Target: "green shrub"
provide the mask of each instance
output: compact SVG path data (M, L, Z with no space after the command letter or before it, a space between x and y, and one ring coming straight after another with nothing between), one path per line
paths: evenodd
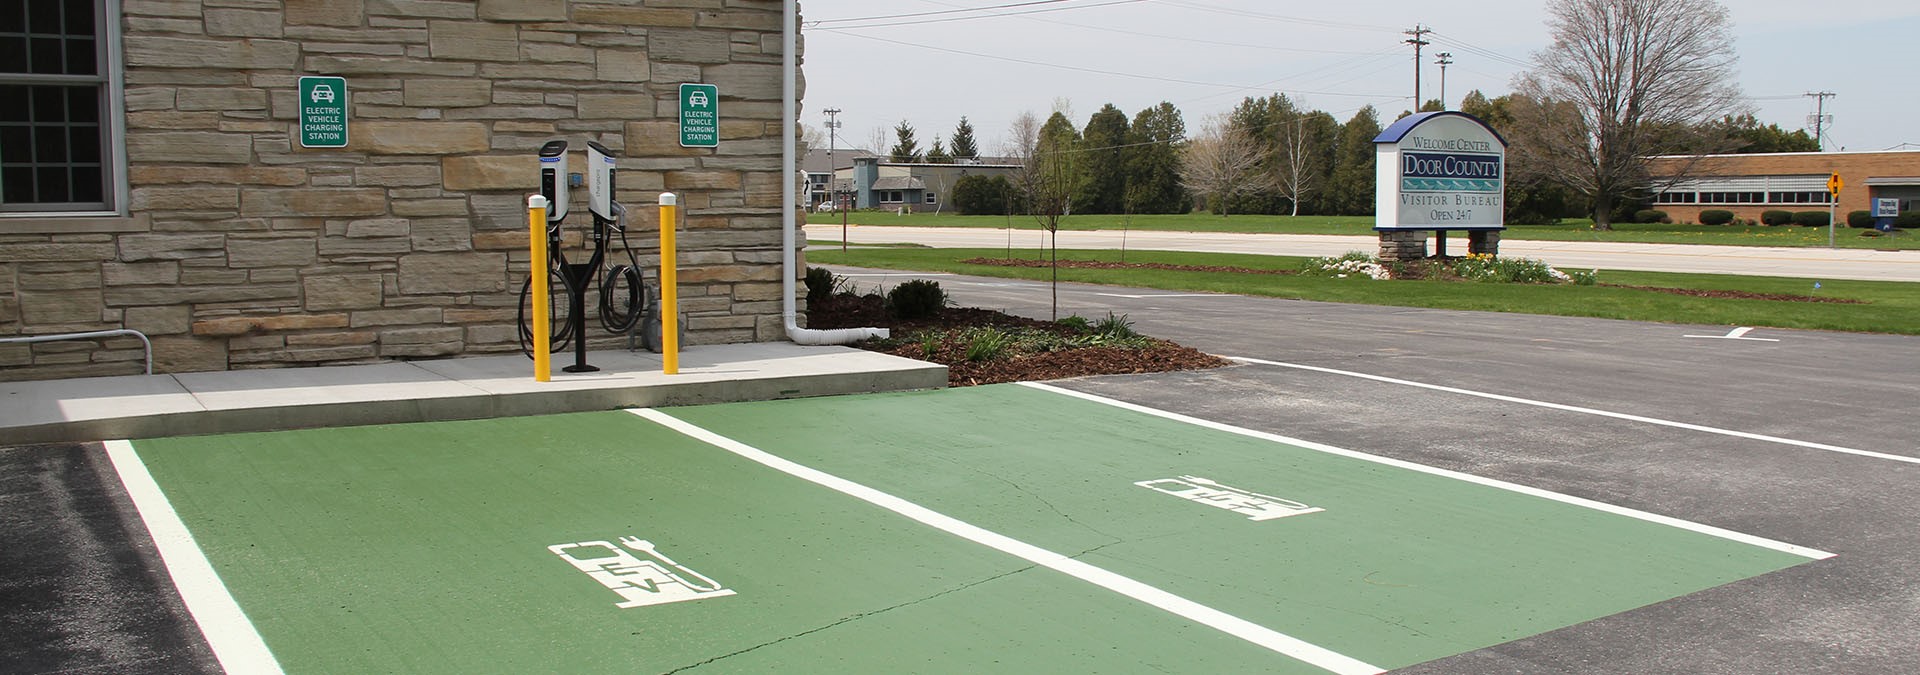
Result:
M1894 227L1906 229L1915 228L1920 228L1920 211L1902 211L1895 219L1893 225Z
M1022 202L1012 184L1003 176L968 175L960 178L953 186L951 202L963 215L1003 215L1021 210Z
M1725 225L1731 223L1735 220L1735 215L1732 211L1717 209L1709 209L1700 212L1698 218L1699 222L1704 225Z
M1107 317L1096 322L1091 327L1092 332L1101 336L1114 339L1122 339L1136 337L1138 333L1133 330L1133 324L1126 315L1115 315L1110 311Z
M921 279L917 279L900 284L889 291L887 295L887 306L894 317L901 319L913 319L933 316L948 304L948 298L937 282Z
M1856 210L1848 213L1846 217L1846 221L1849 227L1858 228L1872 228L1875 224L1875 220L1870 211L1862 210Z
M1453 273L1461 277L1473 281L1499 283L1556 283L1572 281L1570 276L1557 270L1540 260L1525 258L1505 258L1484 254L1471 254L1454 262Z
M1830 224L1830 214L1825 211L1801 211L1795 212L1792 216L1792 221L1798 225L1812 227L1824 227Z
M1793 216L1791 212L1783 210L1765 210L1761 215L1761 222L1766 225L1774 226L1791 224Z
M1056 320L1056 323L1080 333L1090 332L1092 324L1089 320L1076 314Z
M981 328L968 330L963 336L967 341L965 359L976 362L997 359L1004 355L1014 340L1011 334L996 328Z
M1643 209L1635 212L1635 222L1640 223L1658 223L1667 222L1668 214L1663 211L1651 209Z
M804 279L807 292L806 299L811 303L823 301L836 293L846 289L848 280L833 273L825 268L808 266Z

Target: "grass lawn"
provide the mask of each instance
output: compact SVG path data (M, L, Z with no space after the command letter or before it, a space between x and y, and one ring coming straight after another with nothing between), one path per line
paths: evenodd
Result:
M1745 227L1672 224L1616 224L1611 232L1592 231L1590 220L1570 220L1557 225L1512 225L1501 235L1506 240L1590 241L1754 246L1811 247L1828 245L1828 228L1789 226L1749 226ZM1375 236L1372 216L1297 216L1239 215L1224 217L1202 214L1179 215L1095 215L1069 216L1061 221L1062 230L1108 230L1131 229L1177 231ZM873 226L963 227L1041 229L1034 218L1027 216L968 216L920 213L904 215L880 212L853 212L846 215L850 223ZM1875 249L1920 249L1920 237L1907 233L1895 236L1863 237L1864 230L1842 227L1835 229L1835 242L1840 247ZM841 214L809 214L808 224L840 224Z
M1817 292L1811 279L1684 274L1601 270L1598 286L1497 284L1437 281L1376 281L1367 279L1152 270L1060 269L1060 281L1187 291L1205 291L1331 302L1590 317L1674 323L1829 330L1920 335L1920 283L1823 280ZM816 247L806 250L808 262L998 277L1046 280L1051 270L964 264L962 259L1006 257L1006 249L853 249L843 254L837 248ZM1228 266L1258 269L1298 270L1305 259L1297 257L1143 251L1127 252L1127 262ZM1604 284L1846 298L1863 302L1856 304L1694 297L1654 291L1608 287ZM1061 250L1061 259L1118 261L1119 251ZM1015 249L1014 256L1039 259L1042 251Z

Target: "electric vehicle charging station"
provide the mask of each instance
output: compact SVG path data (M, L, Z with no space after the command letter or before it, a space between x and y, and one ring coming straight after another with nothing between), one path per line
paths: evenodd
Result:
M630 334L645 315L652 295L645 287L635 251L627 239L627 209L614 198L617 169L614 154L597 142L587 142L587 170L583 176L593 223L589 241L591 248L586 263L570 262L561 247L564 219L568 213L569 185L575 175L568 173L567 141L557 140L544 144L539 151L541 193L550 201L546 234L548 253L545 264L534 264L520 294L518 330L523 348L531 357L533 333L529 325L528 306L533 284L532 274L543 273L558 279L566 294L566 315L552 330L549 347L563 348L571 341L575 354L574 363L561 369L573 373L598 371L586 362L586 304L588 291L598 289L598 308L602 326L614 335ZM610 242L617 232L625 250L627 263L604 267Z

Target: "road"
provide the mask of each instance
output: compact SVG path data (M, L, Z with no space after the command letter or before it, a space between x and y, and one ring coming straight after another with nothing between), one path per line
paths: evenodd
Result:
M1594 242L1502 240L1501 255L1539 259L1561 269L1599 269L1910 282L1920 281L1920 250L1898 251ZM1300 256L1336 256L1352 251L1377 251L1377 238L1364 236L1256 234L1144 231L1062 231L1058 246L1073 249L1131 249ZM940 248L1046 248L1045 231L1027 229L939 228L854 225L848 228L846 240L855 244L908 242ZM842 234L840 225L807 225L808 238L839 241ZM1449 253L1460 254L1466 251L1464 236L1449 239Z

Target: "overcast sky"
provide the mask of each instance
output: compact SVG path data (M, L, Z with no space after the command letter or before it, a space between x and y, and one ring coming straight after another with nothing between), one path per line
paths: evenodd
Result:
M1444 92L1451 108L1472 89L1494 97L1510 91L1512 77L1548 42L1541 0L1484 0L1468 3L1361 0L1305 3L1257 0L805 0L802 5L807 87L802 122L824 130L824 108L842 109L839 147L867 147L876 130L911 121L922 148L950 135L961 115L970 118L985 154L1000 151L1010 121L1025 110L1044 117L1065 102L1077 126L1108 102L1132 115L1163 100L1180 108L1191 133L1209 116L1227 111L1244 98L1277 92L1345 121L1364 105L1374 105L1386 123L1413 106L1413 54L1404 31L1418 24L1433 29L1421 58L1421 98L1439 98L1441 74L1435 55L1451 53ZM1816 102L1804 93L1831 90L1827 150L1879 150L1899 146L1920 150L1920 48L1920 2L1900 0L1727 0L1737 41L1739 81L1760 120L1790 129L1806 128ZM1022 6L976 13L951 10L1016 5Z

